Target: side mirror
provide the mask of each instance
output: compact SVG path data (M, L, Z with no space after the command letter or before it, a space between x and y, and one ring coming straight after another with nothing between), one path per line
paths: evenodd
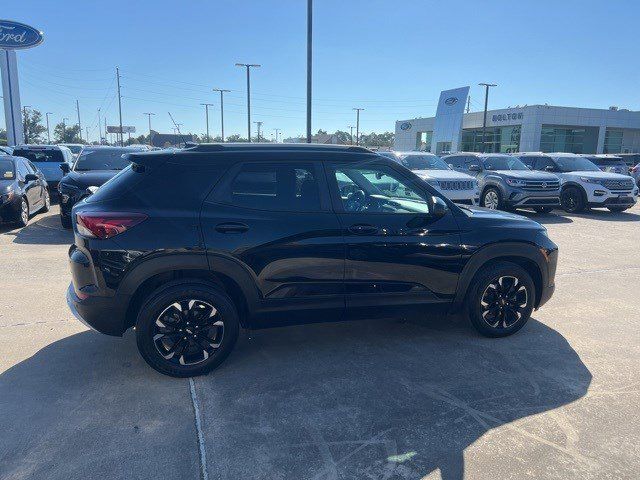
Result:
M68 163L64 162L60 164L60 168L64 175L68 174L70 171L70 167Z
M474 172L480 172L481 170L480 166L478 165L473 164L468 167L468 169L469 171Z
M446 202L439 197L433 195L433 209L432 213L433 217L437 219L441 218L445 216L449 210L448 206L447 206Z
M30 173L25 175L25 182L37 181L38 180L38 176L36 174Z

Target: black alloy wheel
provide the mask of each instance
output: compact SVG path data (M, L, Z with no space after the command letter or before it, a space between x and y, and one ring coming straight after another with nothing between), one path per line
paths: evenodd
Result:
M580 190L576 187L568 187L562 191L561 196L561 203L562 207L566 212L571 213L579 213L585 209L585 204L583 196Z
M528 304L528 292L524 284L520 283L517 277L511 276L500 276L489 283L482 295L481 304L483 321L491 328L509 328L519 321L523 316Z

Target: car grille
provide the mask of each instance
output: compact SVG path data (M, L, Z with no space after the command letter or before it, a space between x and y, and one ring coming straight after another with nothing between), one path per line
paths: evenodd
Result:
M603 186L608 189L614 191L623 190L627 191L633 189L633 179L627 180L604 180L602 183Z
M534 180L525 181L526 183L523 188L524 190L533 191L547 191L558 190L560 186L559 180L543 181Z
M438 183L441 190L470 190L475 188L475 181L467 181L464 180L460 181L439 181Z

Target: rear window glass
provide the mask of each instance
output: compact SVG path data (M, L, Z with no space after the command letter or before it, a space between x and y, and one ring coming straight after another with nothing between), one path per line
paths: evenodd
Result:
M42 162L53 163L63 163L65 160L63 155L60 150L43 150L21 149L14 149L14 156L19 156L27 159L34 163Z
M122 156L132 151L127 149L89 149L85 148L77 160L74 166L74 171L107 170L122 170L130 163Z
M13 162L10 160L0 159L0 180L4 179L5 180L10 180L15 179L15 171Z
M92 195L87 198L87 202L101 201L116 198L133 187L142 180L144 173L134 171L131 165L129 165L104 184Z

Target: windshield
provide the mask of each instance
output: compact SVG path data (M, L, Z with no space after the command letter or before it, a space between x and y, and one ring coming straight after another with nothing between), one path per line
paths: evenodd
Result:
M504 156L489 156L482 159L484 168L488 170L528 170L528 168L518 159L514 157Z
M4 159L0 159L0 180L10 180L15 179L15 173L13 161Z
M46 150L17 149L16 149L14 151L14 156L18 156L29 159L33 163L43 162L58 163L62 163L65 161L63 155L61 151L56 149Z
M435 155L429 155L425 154L423 155L406 155L401 157L401 161L403 165L411 170L450 170L449 166L439 157Z
M74 171L105 170L122 170L130 163L121 156L132 151L129 149L99 149L93 150L85 148L77 160L74 167Z
M600 171L600 169L593 163L585 158L577 156L565 156L555 157L554 159L558 167L561 172L582 171Z
M79 154L83 147L81 146L83 145L65 145L72 153L76 155Z

